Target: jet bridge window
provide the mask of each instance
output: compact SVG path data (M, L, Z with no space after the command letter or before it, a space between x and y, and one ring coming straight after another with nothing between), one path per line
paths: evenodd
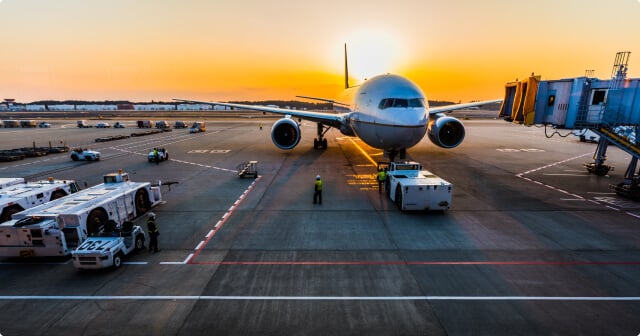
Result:
M381 100L378 106L379 109L384 109L393 107L394 108L405 108L409 107L416 108L424 107L424 100L421 98L408 99L394 98L386 98Z
M604 103L606 95L606 90L594 90L593 95L592 101L592 105L598 105L602 103Z

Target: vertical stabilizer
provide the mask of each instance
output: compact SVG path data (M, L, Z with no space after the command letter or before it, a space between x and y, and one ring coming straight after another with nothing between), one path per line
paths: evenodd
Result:
M344 47L344 55L345 77L345 89L347 89L350 87L349 84L348 64L347 53L347 46L345 42Z

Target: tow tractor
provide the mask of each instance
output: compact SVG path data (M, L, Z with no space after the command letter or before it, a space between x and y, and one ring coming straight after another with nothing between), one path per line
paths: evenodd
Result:
M378 163L379 169L387 168L385 187L386 192L388 196L397 206L401 211L412 210L432 211L437 210L443 211L449 209L451 205L452 188L452 184L430 172L426 170L422 170L422 166L419 162L408 161L404 162Z
M96 161L100 160L100 152L95 151L81 148L74 148L70 156L70 158L74 161L84 160L89 161Z
M257 168L258 161L247 161L249 162L244 162L240 164L237 166L238 172L238 176L242 178L247 177L257 178L258 177L258 173Z
M158 154L158 160L160 161L169 160L169 155L168 151L164 148L157 148ZM155 154L153 149L152 148L148 154L148 162L153 163L151 162L155 162L156 159Z
M130 221L125 221L119 228L115 221L110 220L105 225L102 231L86 239L76 250L72 251L72 255L73 265L79 269L98 269L110 267L118 268L121 266L123 258L133 252L144 249L145 236L143 229L139 226L134 224Z

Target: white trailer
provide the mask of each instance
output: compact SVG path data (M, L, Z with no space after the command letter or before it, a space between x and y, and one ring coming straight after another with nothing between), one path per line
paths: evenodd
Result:
M432 211L437 210L447 210L451 207L452 188L452 184L439 177L427 170L422 170L422 165L416 162L409 161L405 162L391 162L388 167L385 184L386 193L401 211L412 210Z
M6 188L6 187L17 184L24 183L24 178L0 178L0 189Z
M50 178L51 179L33 182L13 184L0 189L0 223L10 220L12 215L19 212L57 199L79 191L79 188L75 181L57 180Z
M81 191L67 197L14 214L13 219L0 225L0 257L35 256L62 256L69 255L74 248L78 246L91 235L101 232L108 220L116 221L117 226L140 216L161 202L160 187L153 187L147 182L130 182L128 174L120 172L115 174L108 174L104 176L104 183Z

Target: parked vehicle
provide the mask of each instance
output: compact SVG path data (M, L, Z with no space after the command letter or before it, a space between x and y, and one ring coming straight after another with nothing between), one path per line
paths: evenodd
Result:
M202 121L195 121L189 131L190 133L194 133L205 132L206 130L205 123Z
M169 123L168 122L163 120L164 121L156 121L155 126L158 129L164 129L169 128L171 127Z
M114 220L109 220L105 225L103 230L98 234L88 238L76 249L72 253L73 265L79 269L98 269L110 267L119 268L122 263L122 258L132 253L144 249L145 234L141 226L135 225L130 221L126 221L119 227Z
M113 126L115 128L125 128L125 125L123 123L119 122L115 122Z
M99 161L100 159L100 152L79 148L75 148L71 153L70 157L74 161L84 160L89 161Z
M38 125L39 128L50 128L50 124L46 122L40 122Z
M187 128L187 126L186 122L182 121L175 121L174 126L174 128L178 129L179 128Z
M77 123L77 127L80 128L86 128L93 127L89 125L86 120L78 120Z
M111 127L109 123L105 122L101 122L96 124L96 128L107 128Z
M140 128L151 128L153 124L153 121L151 120L141 120L137 121L137 127Z

